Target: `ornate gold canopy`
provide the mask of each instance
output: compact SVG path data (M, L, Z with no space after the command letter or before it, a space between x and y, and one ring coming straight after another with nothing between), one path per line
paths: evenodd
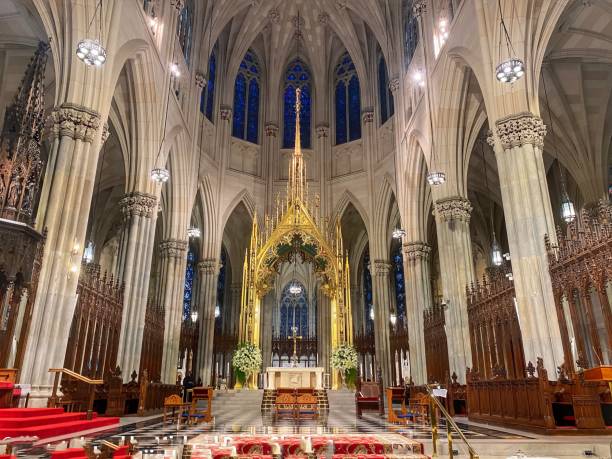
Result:
M321 283L322 290L331 302L331 343L332 347L345 342L352 342L352 324L350 310L350 290L348 257L344 251L339 221L329 222L320 215L318 194L310 198L301 148L300 129L300 88L296 92L296 127L294 152L290 163L286 199L277 198L275 216L265 215L265 228L261 232L256 215L253 219L250 246L246 253L244 265L240 327L240 340L259 345L260 333L260 305L262 297L272 288L281 264L299 256L303 261L312 263L314 271Z

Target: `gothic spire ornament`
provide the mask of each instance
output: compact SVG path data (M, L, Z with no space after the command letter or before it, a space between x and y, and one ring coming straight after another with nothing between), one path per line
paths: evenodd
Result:
M44 77L49 47L47 43L41 42L38 47L26 70L12 105L7 108L0 143L0 218L23 222L31 225L39 190L42 167L40 151L42 134L44 126Z

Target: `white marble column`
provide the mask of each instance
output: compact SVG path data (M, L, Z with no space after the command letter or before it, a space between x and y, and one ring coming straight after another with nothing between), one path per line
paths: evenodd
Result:
M447 300L446 321L446 330L448 338L448 345L450 373L456 372L461 383L465 382L466 368L472 366L470 339L467 309L466 286L474 281L474 271L471 241L469 224L472 206L466 198L458 196L454 196L436 200L434 209L440 258L440 265L444 299Z
M377 259L371 264L372 282L373 302L375 314L374 327L375 333L375 346L376 360L382 371L383 381L384 386L391 385L392 379L392 357L390 349L390 306L393 300L391 293L390 274L392 271L392 265L386 260Z
M545 233L555 242L556 236L542 155L543 141L546 129L541 119L530 113L520 113L496 121L497 142L490 138L495 147L511 260L520 325L526 361L536 362L537 358L541 357L551 379L556 377L556 368L563 363L563 351L560 332L553 295L544 240Z
M204 385L211 384L213 375L213 362L214 358L213 351L215 327L215 318L214 313L217 297L218 262L215 258L205 259L198 263L198 270L200 278L200 303L199 308L202 319L200 325L200 333L198 345L198 369Z
M179 357L180 333L183 316L183 301L186 265L186 257L189 243L185 240L173 239L168 239L161 242L159 246L161 266L160 284L162 287L160 296L165 314L165 321L161 375L162 382L169 384L176 382L177 362Z
M432 298L430 278L430 258L431 246L421 241L405 242L402 247L404 269L406 284L406 310L408 326L409 346L410 376L416 385L427 384L427 373L425 353L424 330L424 310L432 306Z
M116 270L119 280L125 284L123 310L119 345L117 358L118 364L122 370L124 381L129 381L132 371L139 371L143 335L150 277L151 263L155 233L155 224L157 216L157 200L154 195L138 192L127 193L119 203L124 220L124 226L119 249L118 264Z
M33 307L23 364L19 376L21 381L32 384L32 396L45 398L50 393L52 378L48 368L63 367L69 333L76 303L76 291L88 220L98 159L101 131L100 114L83 106L67 103L55 108L51 114L51 146L37 220L38 228L47 230L47 234L36 299Z

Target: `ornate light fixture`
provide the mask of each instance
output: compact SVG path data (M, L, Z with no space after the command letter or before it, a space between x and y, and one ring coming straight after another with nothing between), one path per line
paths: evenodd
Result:
M192 323L193 323L197 322L198 318L198 314L199 315L197 310L193 310L191 313L191 319Z
M397 322L397 315L393 312L391 312L390 317L390 322L392 326L395 326Z
M576 218L576 214L573 202L571 200L568 195L566 190L564 189L562 190L561 209L561 216L563 220L567 223L573 222ZM564 184L562 188L565 188Z
M437 186L441 185L445 183L446 177L445 173L440 171L434 171L427 174L427 180L429 184L433 186Z
M151 170L151 174L150 175L152 180L158 183L164 183L168 181L170 176L169 171L166 169L162 167L158 167Z
M79 59L88 66L93 66L100 67L107 61L107 52L101 42L102 38L102 15L100 11L100 18L99 22L100 26L99 33L99 39L84 38L79 41L77 45L76 54ZM95 20L97 12L101 9L102 0L99 0L87 30L88 34L94 20Z
M187 234L188 238L199 238L201 235L201 231L199 228L195 227L189 227L187 230Z
M517 54L512 45L510 36L504 20L501 0L498 0L500 15L500 23L507 50L508 59L504 60L498 64L495 70L497 80L503 83L513 83L522 77L525 72L524 62L515 55ZM499 47L498 46L499 55L501 55L502 41L502 34L500 34Z
M170 65L170 71L173 76L178 78L181 74L179 64L176 62L175 62Z
M395 239L402 239L406 234L405 230L401 228L395 228L392 233L392 237Z
M94 243L90 240L87 244L84 251L83 256L83 261L88 264L92 262L94 258L95 248L95 247Z
M496 239L495 233L493 230L493 240L491 248L491 260L494 266L501 266L503 262L503 257L501 248L499 244Z
M300 285L296 283L293 283L289 288L289 292L294 295L297 295L301 293L302 291L302 289Z
M214 316L215 318L219 318L221 314L220 307L218 303L215 307L214 312Z
M423 74L420 70L416 70L413 75L413 79L417 84L419 87L423 87L425 86L425 82Z
M373 321L375 319L375 315L373 305L370 309L369 314L370 319Z

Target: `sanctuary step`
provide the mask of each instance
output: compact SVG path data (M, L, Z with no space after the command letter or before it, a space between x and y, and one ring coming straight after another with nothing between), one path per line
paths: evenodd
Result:
M356 416L355 394L353 390L343 389L345 390L328 390L327 394L329 406L329 420L354 420Z
M58 437L114 425L119 423L119 418L113 417L98 417L94 412L93 419L87 420L87 414L83 412L69 413L64 412L62 408L11 408L7 409L0 409L0 438L24 436L36 436L40 438Z

